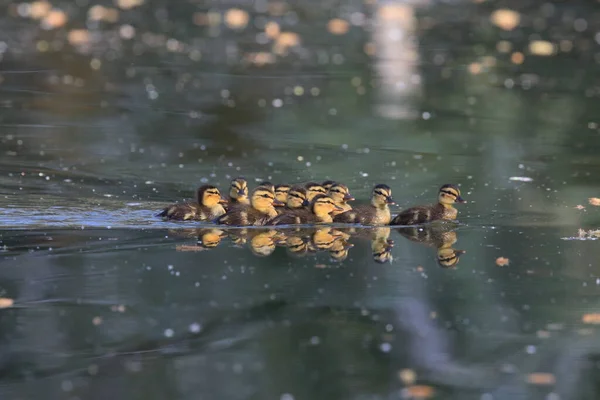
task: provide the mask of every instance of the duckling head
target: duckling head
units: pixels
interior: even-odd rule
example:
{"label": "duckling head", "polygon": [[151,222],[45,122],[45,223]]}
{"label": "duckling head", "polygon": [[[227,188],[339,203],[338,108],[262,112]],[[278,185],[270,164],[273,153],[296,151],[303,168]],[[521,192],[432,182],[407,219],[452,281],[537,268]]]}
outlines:
{"label": "duckling head", "polygon": [[275,186],[274,193],[275,193],[275,197],[278,201],[282,203],[281,205],[287,204],[288,194],[290,190],[290,185],[284,184],[280,184]]}
{"label": "duckling head", "polygon": [[229,194],[230,198],[234,199],[241,203],[248,203],[248,188],[246,179],[239,177],[232,180],[230,186]]}
{"label": "duckling head", "polygon": [[252,207],[257,210],[263,213],[271,214],[273,210],[274,204],[279,204],[279,202],[275,200],[275,196],[273,191],[268,187],[263,186],[259,186],[252,191],[251,203]]}
{"label": "duckling head", "polygon": [[320,194],[327,194],[327,192],[325,188],[320,184],[312,182],[305,184],[306,192],[307,190],[307,195],[306,195],[309,202],[312,201],[314,197]]}
{"label": "duckling head", "polygon": [[306,195],[307,193],[305,188],[299,187],[294,187],[289,190],[287,196],[287,200],[286,205],[288,208],[295,209],[310,205]]}
{"label": "duckling head", "polygon": [[376,207],[381,208],[391,204],[395,204],[394,199],[393,201],[392,195],[391,188],[384,184],[377,184],[374,188],[372,193],[371,204]]}
{"label": "duckling head", "polygon": [[319,194],[314,197],[311,203],[311,212],[321,219],[327,218],[331,212],[335,211],[339,211],[343,209],[336,205],[331,197],[323,194]]}
{"label": "duckling head", "polygon": [[461,194],[459,189],[456,185],[450,184],[444,184],[439,190],[438,199],[439,203],[445,206],[450,206],[455,203],[467,203],[460,195]]}
{"label": "duckling head", "polygon": [[269,181],[261,181],[263,182],[259,183],[259,186],[262,186],[267,188],[274,192],[275,190],[275,185]]}
{"label": "duckling head", "polygon": [[335,183],[328,189],[328,195],[337,203],[344,203],[355,199],[350,195],[348,187],[343,184]]}
{"label": "duckling head", "polygon": [[216,206],[220,203],[226,202],[226,200],[221,198],[221,195],[217,187],[210,185],[204,185],[197,189],[197,197],[198,203],[203,206],[211,208]]}
{"label": "duckling head", "polygon": [[330,189],[336,182],[332,180],[326,180],[320,185],[327,191],[331,190]]}

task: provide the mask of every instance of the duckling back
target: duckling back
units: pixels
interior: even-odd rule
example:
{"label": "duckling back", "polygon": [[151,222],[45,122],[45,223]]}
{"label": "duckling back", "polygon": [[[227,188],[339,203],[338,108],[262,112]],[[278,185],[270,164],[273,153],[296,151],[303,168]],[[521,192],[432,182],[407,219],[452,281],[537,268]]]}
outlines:
{"label": "duckling back", "polygon": [[179,204],[174,204],[167,207],[163,209],[160,213],[156,214],[157,217],[161,217],[168,220],[177,220],[181,221],[194,220],[207,220],[206,216],[202,215],[200,209],[199,204],[191,203],[183,203]]}

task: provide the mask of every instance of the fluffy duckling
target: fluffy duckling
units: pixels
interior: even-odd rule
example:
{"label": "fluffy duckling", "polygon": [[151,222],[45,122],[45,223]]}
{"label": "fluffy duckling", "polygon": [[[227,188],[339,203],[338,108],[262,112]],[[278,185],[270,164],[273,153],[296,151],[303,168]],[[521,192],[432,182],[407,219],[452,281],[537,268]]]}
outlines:
{"label": "fluffy duckling", "polygon": [[307,207],[310,203],[307,198],[307,193],[305,188],[299,187],[294,187],[290,189],[287,195],[287,200],[285,206],[285,208],[281,209],[282,213],[287,211],[294,210],[302,209],[303,207]]}
{"label": "fluffy duckling", "polygon": [[322,181],[324,182],[320,185],[327,191],[331,190],[330,189],[336,182],[332,180],[325,180],[327,181]]}
{"label": "fluffy duckling", "polygon": [[290,210],[278,216],[271,221],[270,224],[275,225],[299,224],[322,223],[329,223],[333,222],[332,216],[330,214],[335,210],[340,209],[335,204],[331,197],[323,194],[320,194],[314,197],[310,205],[310,210],[302,209],[294,210]]}
{"label": "fluffy duckling", "polygon": [[390,187],[384,184],[379,184],[374,187],[371,198],[371,203],[367,205],[360,205],[349,211],[344,212],[334,217],[334,222],[347,223],[359,223],[363,225],[388,225],[391,219],[391,214],[389,208],[389,204],[395,204],[392,198]]}
{"label": "fluffy duckling", "polygon": [[347,186],[343,184],[335,183],[328,189],[328,194],[334,201],[337,206],[341,208],[341,210],[337,210],[333,212],[334,216],[343,212],[352,210],[352,207],[346,202],[356,200],[350,194]]}
{"label": "fluffy duckling", "polygon": [[455,220],[458,212],[453,206],[454,203],[467,203],[460,195],[460,191],[456,185],[450,184],[445,184],[439,189],[438,196],[438,203],[433,205],[412,207],[399,213],[391,222],[391,225],[412,225],[419,224],[436,220]]}
{"label": "fluffy duckling", "polygon": [[327,194],[327,192],[325,188],[320,184],[312,182],[310,182],[305,185],[306,192],[306,196],[309,202],[311,202],[315,196],[316,196],[320,194]]}
{"label": "fluffy duckling", "polygon": [[242,204],[248,205],[250,202],[248,196],[248,187],[246,179],[239,177],[232,180],[230,185],[228,203],[228,209],[236,206]]}
{"label": "fluffy duckling", "polygon": [[204,185],[197,189],[196,201],[192,202],[170,205],[160,212],[156,216],[169,220],[179,220],[210,221],[225,214],[225,208],[221,205],[227,201],[221,198],[219,190],[215,186],[209,185]]}
{"label": "fluffy duckling", "polygon": [[277,216],[274,204],[278,203],[275,199],[274,192],[269,187],[259,186],[253,190],[251,197],[250,205],[241,205],[231,210],[217,219],[216,223],[220,224],[241,226],[258,225],[265,225],[271,219]]}
{"label": "fluffy duckling", "polygon": [[286,184],[279,184],[274,187],[275,199],[279,202],[281,207],[285,206],[287,202],[288,194],[291,188],[291,186]]}

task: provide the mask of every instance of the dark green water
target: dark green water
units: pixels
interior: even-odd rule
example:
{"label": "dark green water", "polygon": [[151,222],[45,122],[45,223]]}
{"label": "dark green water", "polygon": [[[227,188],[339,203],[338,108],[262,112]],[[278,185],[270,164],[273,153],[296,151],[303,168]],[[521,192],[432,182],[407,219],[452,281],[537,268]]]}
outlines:
{"label": "dark green water", "polygon": [[[522,28],[504,33],[489,24],[490,12],[501,6],[495,2],[439,6],[399,12],[394,18],[377,20],[377,9],[356,4],[315,6],[290,5],[285,17],[273,17],[284,30],[300,33],[302,43],[272,65],[258,67],[248,62],[248,53],[271,50],[271,44],[260,45],[261,11],[252,12],[253,25],[240,32],[194,26],[189,17],[194,11],[227,10],[231,5],[146,5],[122,13],[118,25],[87,23],[97,42],[86,51],[67,44],[67,31],[84,26],[88,5],[72,6],[67,27],[45,32],[35,20],[18,17],[10,4],[2,21],[7,30],[0,75],[0,297],[14,299],[14,307],[0,309],[0,398],[5,399],[404,399],[415,393],[399,372],[409,369],[432,392],[421,397],[463,399],[597,399],[600,335],[590,314],[600,313],[600,247],[595,237],[577,232],[600,229],[600,208],[588,204],[589,197],[600,197],[600,92],[597,6],[546,4],[522,9]],[[225,190],[231,178],[243,174],[253,185],[266,178],[276,183],[331,179],[346,183],[358,202],[366,202],[373,184],[386,183],[391,187],[399,209],[433,201],[441,183],[457,183],[468,203],[460,206],[458,226],[410,231],[360,229],[348,239],[347,253],[336,259],[330,244],[311,249],[312,230],[299,243],[308,249],[300,255],[275,242],[275,232],[252,229],[244,242],[238,229],[226,232],[216,248],[206,248],[211,226],[162,222],[153,216],[163,205],[190,197],[198,185],[210,181]],[[377,29],[353,26],[345,36],[333,36],[324,29],[329,19],[355,13],[380,21]],[[570,40],[573,48],[545,58],[526,52],[530,39]],[[525,63],[516,65],[495,49],[501,39],[525,54]],[[388,39],[417,34],[416,59],[411,61],[406,45]],[[118,39],[121,23],[137,28],[133,40]],[[164,43],[171,37],[185,43],[186,51],[170,52]],[[460,261],[449,268],[439,261],[457,253]],[[484,64],[492,56],[496,62],[473,74],[472,63]],[[378,52],[372,57],[363,52],[366,43],[374,43]],[[40,40],[58,50],[38,52]],[[192,48],[201,52],[200,61],[189,57]],[[498,257],[509,258],[509,265],[496,265]],[[89,67],[93,59],[102,61],[99,70]],[[404,30],[413,23],[421,27],[414,33]]]}

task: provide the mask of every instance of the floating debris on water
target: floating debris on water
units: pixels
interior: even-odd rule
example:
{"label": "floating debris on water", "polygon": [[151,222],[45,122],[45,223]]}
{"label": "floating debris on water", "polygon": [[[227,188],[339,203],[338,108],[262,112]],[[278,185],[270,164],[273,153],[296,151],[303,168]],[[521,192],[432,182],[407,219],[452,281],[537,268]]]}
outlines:
{"label": "floating debris on water", "polygon": [[510,177],[509,180],[512,181],[528,182],[532,182],[533,180],[532,178],[528,177],[523,177],[513,176],[515,177]]}

